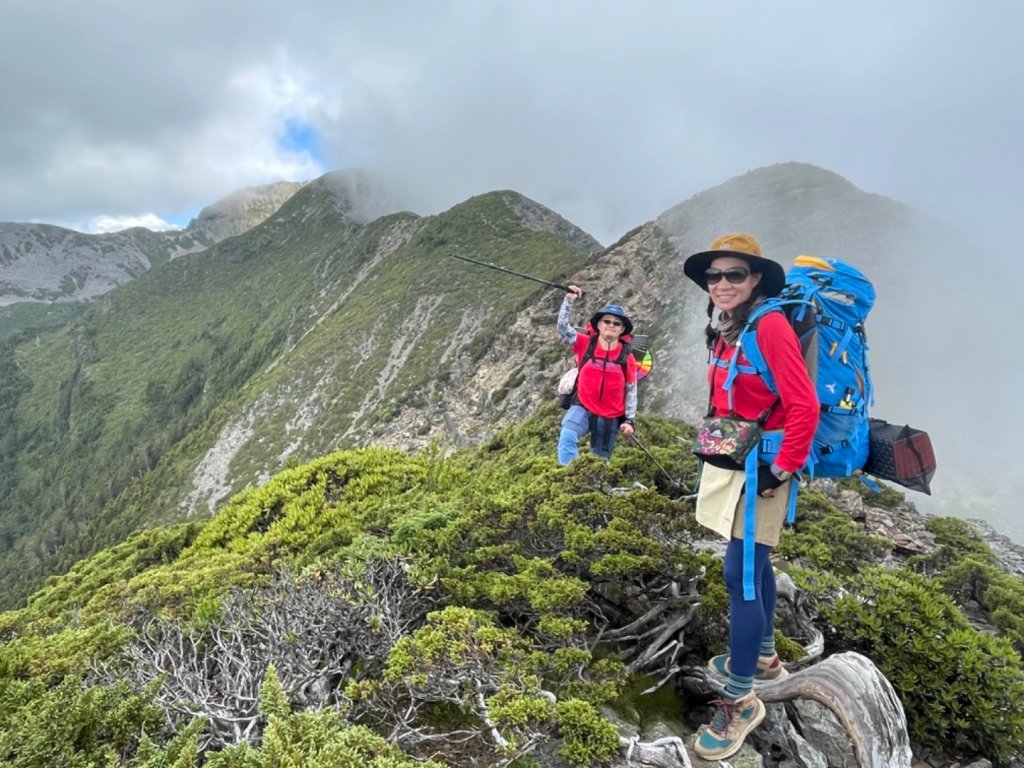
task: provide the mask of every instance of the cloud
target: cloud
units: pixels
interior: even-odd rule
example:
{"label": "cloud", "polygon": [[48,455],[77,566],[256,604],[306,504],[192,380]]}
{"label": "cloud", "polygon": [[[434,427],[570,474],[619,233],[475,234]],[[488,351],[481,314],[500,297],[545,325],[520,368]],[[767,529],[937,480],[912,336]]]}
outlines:
{"label": "cloud", "polygon": [[[863,189],[911,204],[963,233],[981,253],[963,253],[963,262],[1005,263],[1012,274],[1000,286],[1019,284],[1024,273],[1012,233],[1024,214],[1019,178],[1024,162],[1024,58],[1019,42],[1024,5],[1016,0],[867,0],[854,4],[785,0],[759,4],[743,0],[622,2],[618,0],[387,0],[291,0],[287,4],[96,0],[87,4],[7,0],[0,37],[0,221],[45,221],[97,232],[134,224],[187,223],[200,209],[239,188],[280,180],[307,180],[328,171],[362,167],[377,175],[401,207],[429,215],[479,193],[510,187],[550,207],[607,244],[694,194],[757,167],[798,159],[839,173]],[[1013,327],[1013,289],[995,293],[989,302],[962,310],[984,314],[991,328]],[[987,384],[999,413],[1011,411],[1020,376],[1015,369]],[[948,287],[936,293],[935,306],[945,306]]]}
{"label": "cloud", "polygon": [[1020,216],[1016,171],[1024,162],[1024,69],[1015,36],[1024,19],[1024,5],[1005,0],[966,5],[955,0],[916,0],[895,4],[872,0],[853,6],[787,0],[760,6],[734,0],[711,3],[623,3],[604,0],[497,2],[395,0],[377,6],[338,0],[302,0],[250,9],[186,0],[140,4],[111,0],[66,9],[20,0],[0,30],[0,67],[17,74],[0,85],[0,220],[75,220],[101,215],[132,216],[151,210],[173,220],[244,185],[313,178],[328,170],[365,166],[384,176],[413,210],[430,214],[488,189],[513,188],[554,208],[607,243],[698,191],[755,167],[796,158],[836,171],[863,188],[903,200],[949,222],[994,251],[998,231]]}
{"label": "cloud", "polygon": [[91,219],[82,224],[64,224],[63,226],[91,234],[115,232],[134,227],[143,227],[152,231],[163,231],[180,229],[180,226],[167,222],[155,214],[147,213],[137,216],[125,216],[121,217],[107,216],[98,216]]}

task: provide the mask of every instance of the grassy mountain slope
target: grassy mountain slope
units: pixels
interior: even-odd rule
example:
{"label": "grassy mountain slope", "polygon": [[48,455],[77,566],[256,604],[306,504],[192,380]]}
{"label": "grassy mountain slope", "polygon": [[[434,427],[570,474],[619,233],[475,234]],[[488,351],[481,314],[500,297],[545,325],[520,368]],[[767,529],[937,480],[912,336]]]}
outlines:
{"label": "grassy mountain slope", "polygon": [[[333,453],[289,469],[234,497],[211,519],[146,530],[75,565],[34,594],[24,609],[0,614],[0,761],[13,766],[80,764],[142,766],[195,764],[198,750],[208,766],[278,766],[284,739],[295,764],[329,767],[348,753],[319,751],[346,738],[369,747],[383,736],[410,755],[456,766],[491,764],[530,754],[542,765],[597,764],[619,753],[616,723],[641,739],[686,732],[706,717],[707,692],[694,689],[705,660],[725,646],[726,609],[719,558],[709,549],[692,508],[638,447],[624,442],[609,465],[588,456],[563,469],[551,454],[560,412],[550,404],[520,425],[500,432],[473,451],[407,453],[375,447]],[[784,532],[777,564],[807,592],[797,603],[780,600],[780,648],[792,661],[802,653],[791,622],[798,603],[825,632],[828,653],[855,648],[883,668],[904,703],[915,744],[966,762],[979,754],[1008,764],[1024,750],[1024,716],[1016,705],[1024,693],[1023,634],[1010,620],[1024,602],[1022,583],[994,572],[984,545],[947,520],[937,531],[933,553],[901,565],[891,544],[860,531],[833,495],[802,493],[797,528]],[[690,484],[696,468],[684,442],[692,433],[678,424],[645,417],[639,423],[650,450],[669,475]],[[971,627],[956,601],[986,612],[1005,638]],[[777,755],[782,743],[767,724],[749,739],[757,750]],[[653,697],[637,693],[658,681],[673,681]],[[637,479],[650,490],[611,491]],[[878,503],[900,504],[899,494],[887,493]]]}
{"label": "grassy mountain slope", "polygon": [[[597,256],[597,244],[556,215],[510,191],[482,195],[433,218],[398,213],[367,223],[347,216],[352,202],[337,197],[328,178],[308,185],[261,226],[202,254],[173,261],[105,297],[65,331],[24,341],[0,356],[0,578],[12,580],[6,597],[13,604],[47,573],[60,572],[82,555],[122,538],[139,524],[204,514],[241,487],[262,482],[277,469],[340,448],[370,443],[406,449],[473,446],[546,402],[569,358],[553,327],[562,292],[448,257],[454,251],[560,282],[579,282],[587,292],[573,319],[580,325],[604,302],[621,302],[654,344],[655,372],[640,385],[640,411],[686,420],[696,418],[704,401],[702,329],[706,321],[706,296],[681,276],[681,259],[726,229],[748,229],[758,235],[767,251],[781,260],[805,251],[845,258],[869,271],[880,292],[869,330],[879,415],[930,430],[943,467],[935,487],[967,486],[981,471],[954,461],[954,450],[973,434],[963,425],[982,345],[965,343],[964,335],[984,339],[974,320],[948,312],[954,289],[938,285],[964,246],[895,201],[863,192],[834,173],[791,162],[751,172],[698,195],[634,230]],[[944,366],[942,386],[931,386],[932,364],[954,350],[958,364]],[[995,439],[972,451],[975,463],[991,469]],[[977,517],[978,510],[959,503],[945,507],[951,513]],[[966,298],[977,289],[958,271]],[[994,497],[998,483],[979,479]],[[1003,530],[1008,522],[988,516]]]}
{"label": "grassy mountain slope", "polygon": [[24,335],[50,331],[64,326],[86,309],[87,304],[80,302],[44,303],[33,302],[20,302],[0,307],[0,344],[13,337],[18,338]]}
{"label": "grassy mountain slope", "polygon": [[[596,244],[577,230],[553,234],[524,213],[541,209],[513,192],[478,197],[430,220],[400,213],[364,225],[340,214],[341,205],[325,184],[312,183],[299,192],[263,225],[201,253],[170,261],[101,298],[70,326],[39,341],[18,346],[4,360],[10,374],[0,416],[5,425],[0,508],[0,573],[9,605],[46,575],[64,570],[82,556],[122,538],[144,521],[167,520],[193,512],[202,500],[222,496],[280,465],[296,440],[312,451],[360,443],[392,406],[445,375],[454,359],[479,355],[496,331],[535,290],[523,280],[511,285],[456,268],[446,254],[454,248],[483,257],[500,253],[507,264],[553,279],[581,265]],[[193,471],[231,419],[243,413],[258,437],[233,464],[219,471],[188,500]]]}

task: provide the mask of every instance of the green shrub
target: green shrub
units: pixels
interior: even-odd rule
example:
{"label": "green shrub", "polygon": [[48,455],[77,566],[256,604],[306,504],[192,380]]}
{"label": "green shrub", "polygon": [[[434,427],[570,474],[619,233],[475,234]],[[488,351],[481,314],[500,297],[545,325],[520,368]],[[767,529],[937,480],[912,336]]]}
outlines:
{"label": "green shrub", "polygon": [[849,515],[835,507],[825,496],[817,492],[800,491],[795,526],[784,530],[776,551],[781,557],[824,571],[828,571],[840,575],[851,575],[857,572],[867,563],[875,562],[892,548],[892,544],[883,538],[863,533]]}
{"label": "green shrub", "polygon": [[366,728],[345,723],[337,712],[326,710],[317,713],[293,714],[283,718],[271,715],[261,746],[257,749],[244,744],[206,755],[204,768],[357,768],[443,768],[443,763],[415,760],[404,753],[397,747]]}
{"label": "green shrub", "polygon": [[1014,644],[1018,653],[1024,653],[1024,579],[999,569],[991,549],[978,532],[968,521],[948,517],[928,519],[926,528],[935,535],[937,547],[933,552],[911,558],[907,565],[933,575],[947,593],[962,607],[976,610],[980,608],[987,613],[988,619],[1002,634]]}
{"label": "green shrub", "polygon": [[934,576],[946,592],[963,607],[972,602],[986,611],[992,624],[999,629],[1002,635],[1013,643],[1019,653],[1024,653],[1024,579],[1005,573],[986,562],[965,557]]}
{"label": "green shrub", "polygon": [[615,754],[619,747],[618,733],[615,727],[602,718],[593,705],[579,699],[570,699],[557,703],[556,714],[559,729],[564,742],[556,751],[571,764],[586,766],[606,760]]}
{"label": "green shrub", "polygon": [[[70,765],[111,764],[113,748],[127,768],[276,768],[329,765],[405,766],[427,756],[386,749],[379,737],[410,730],[431,735],[430,751],[463,766],[469,759],[529,762],[528,753],[561,736],[560,755],[571,764],[598,764],[616,752],[619,737],[596,709],[617,701],[645,675],[661,680],[669,664],[699,664],[726,645],[728,603],[718,555],[693,547],[707,533],[694,521],[694,509],[641,449],[624,441],[610,465],[589,455],[563,468],[552,455],[561,412],[549,403],[524,423],[500,433],[475,451],[444,456],[438,444],[415,457],[378,448],[339,452],[280,472],[267,483],[235,495],[212,520],[142,532],[53,578],[22,611],[0,615],[0,744]],[[1021,641],[1024,607],[1021,583],[996,570],[986,549],[957,522],[939,521],[934,530],[941,554],[913,563],[931,576],[865,567],[887,554],[888,543],[865,534],[821,492],[801,492],[797,527],[785,533],[777,551],[804,596],[803,609],[821,609],[830,650],[850,648],[874,658],[901,695],[915,740],[938,747],[1008,759],[1022,749],[1021,660],[1006,640]],[[74,688],[64,677],[113,657],[135,622],[158,616],[212,633],[220,626],[224,596],[252,588],[286,571],[315,576],[339,568],[358,583],[368,559],[398,555],[406,569],[396,597],[415,607],[389,635],[376,662],[358,658],[335,682],[349,700],[331,712],[294,712],[270,670],[261,691],[260,727],[263,740],[211,752],[195,723],[171,734],[153,719],[145,691],[125,691],[136,710],[127,712],[102,689]],[[689,477],[693,459],[677,438],[686,431],[660,419],[641,419],[644,444],[670,474]],[[680,652],[638,658],[668,623],[693,611]],[[1006,637],[995,639],[973,629],[950,597],[983,606]],[[68,699],[70,732],[43,748],[56,723],[58,693]],[[803,651],[781,635],[777,648],[789,660]],[[652,489],[620,493],[612,490],[637,478]],[[453,730],[473,733],[455,748],[443,740]],[[628,673],[636,659],[642,675]]]}
{"label": "green shrub", "polygon": [[958,518],[942,517],[926,519],[925,528],[935,536],[936,549],[930,553],[913,557],[908,562],[908,566],[921,569],[927,572],[941,570],[965,559],[970,559],[991,565],[995,565],[995,558],[986,542],[968,521]]}
{"label": "green shrub", "polygon": [[1024,714],[1019,703],[1024,700],[1024,676],[1021,659],[1006,639],[989,636],[972,628],[950,598],[930,580],[909,572],[892,572],[875,567],[853,580],[848,591],[823,612],[830,622],[836,646],[860,651],[874,660],[904,703],[911,737],[934,747],[946,746],[964,754],[981,754],[1002,762],[1024,753]]}
{"label": "green shrub", "polygon": [[[134,753],[142,733],[159,733],[165,722],[164,715],[147,694],[133,692],[127,682],[109,686],[86,686],[78,676],[69,675],[54,687],[42,693],[37,689],[27,695],[0,732],[0,763],[11,768],[39,768],[43,766],[69,766],[116,765],[119,756]],[[2,686],[6,709],[14,710],[14,701],[10,696],[16,687],[9,684]]]}

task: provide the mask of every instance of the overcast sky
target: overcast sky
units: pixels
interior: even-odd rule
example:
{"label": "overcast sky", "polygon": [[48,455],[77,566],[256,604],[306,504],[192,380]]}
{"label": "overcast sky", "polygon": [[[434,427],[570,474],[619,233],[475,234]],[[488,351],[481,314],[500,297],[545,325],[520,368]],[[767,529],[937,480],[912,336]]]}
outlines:
{"label": "overcast sky", "polygon": [[1016,0],[893,0],[846,3],[801,1],[485,0],[292,0],[288,2],[127,0],[3,0],[0,49],[0,221],[46,221],[96,232],[126,223],[183,225],[203,207],[237,188],[279,180],[307,180],[328,171],[360,166],[384,174],[410,209],[433,214],[477,193],[510,187],[548,205],[606,243],[709,186],[756,167],[794,159],[836,171],[863,189],[899,199],[957,227],[980,246],[1005,253],[1021,239],[1009,226],[1024,219],[1020,183],[1024,161],[1024,3]]}

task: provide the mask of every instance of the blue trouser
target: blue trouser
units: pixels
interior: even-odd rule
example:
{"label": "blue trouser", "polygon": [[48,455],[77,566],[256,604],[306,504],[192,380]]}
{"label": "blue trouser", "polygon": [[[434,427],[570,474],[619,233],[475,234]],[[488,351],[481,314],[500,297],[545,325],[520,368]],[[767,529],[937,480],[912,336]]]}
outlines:
{"label": "blue trouser", "polygon": [[724,577],[729,597],[730,669],[737,676],[750,676],[755,675],[762,638],[774,635],[774,618],[776,599],[776,581],[770,558],[772,547],[759,543],[755,544],[753,574],[754,596],[752,600],[744,600],[743,575],[743,541],[734,537],[728,542],[724,560]]}
{"label": "blue trouser", "polygon": [[557,448],[558,462],[565,466],[578,457],[579,453],[578,447],[579,439],[589,433],[591,451],[599,457],[610,459],[617,439],[620,419],[599,417],[592,414],[579,404],[574,404],[567,411],[563,418]]}

